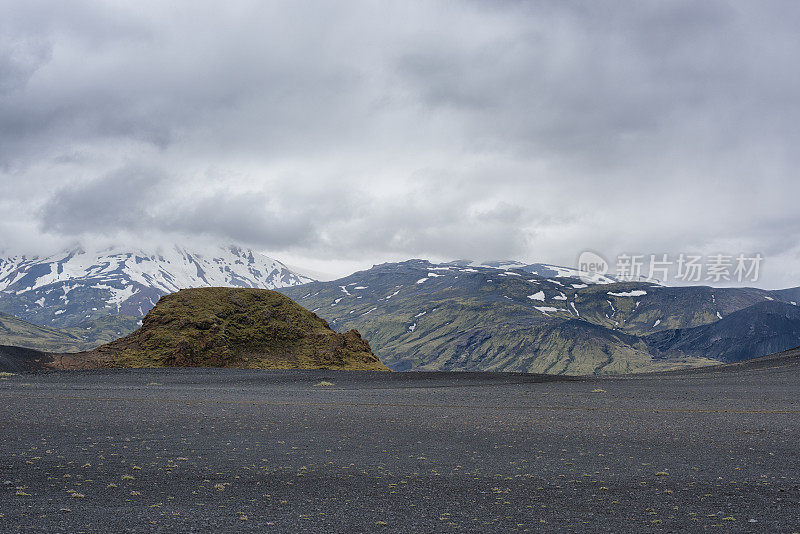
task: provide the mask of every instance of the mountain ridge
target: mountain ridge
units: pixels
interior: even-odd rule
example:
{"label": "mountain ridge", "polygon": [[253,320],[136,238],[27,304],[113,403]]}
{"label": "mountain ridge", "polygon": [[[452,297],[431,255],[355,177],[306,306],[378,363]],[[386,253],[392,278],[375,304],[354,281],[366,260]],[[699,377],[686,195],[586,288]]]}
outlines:
{"label": "mountain ridge", "polygon": [[396,370],[493,370],[579,374],[660,370],[671,366],[704,365],[716,362],[697,350],[663,353],[653,350],[644,338],[652,333],[711,324],[734,312],[761,302],[784,299],[783,293],[751,288],[673,287],[647,282],[588,283],[577,277],[543,276],[504,263],[489,267],[463,261],[438,264],[419,259],[378,265],[332,282],[316,282],[280,290],[328,320],[335,329],[356,328],[363,332],[386,365]]}
{"label": "mountain ridge", "polygon": [[[772,291],[753,288],[673,287],[647,281],[615,281],[607,278],[587,279],[581,271],[549,265],[506,261],[480,263],[464,260],[436,264],[422,259],[380,264],[331,282],[316,282],[281,271],[265,277],[268,270],[259,265],[284,265],[235,246],[227,259],[189,254],[178,248],[172,262],[154,254],[114,253],[97,265],[75,269],[75,253],[43,264],[31,261],[24,270],[1,270],[5,290],[0,292],[0,312],[13,308],[27,310],[36,322],[80,340],[57,352],[82,350],[126,335],[138,326],[138,318],[107,313],[119,309],[143,312],[142,295],[162,296],[165,280],[176,285],[212,283],[220,276],[227,283],[251,284],[307,283],[278,289],[326,319],[335,330],[358,329],[371,342],[376,353],[394,370],[496,370],[568,374],[617,373],[657,370],[673,366],[704,365],[727,358],[697,334],[671,342],[676,333],[715,323],[759,303],[780,302],[795,309],[800,288]],[[767,316],[760,345],[751,345],[739,358],[784,348],[800,338],[794,328],[795,314],[782,323],[777,315],[764,315],[766,307],[756,307],[744,315],[752,325]],[[143,277],[154,264],[172,268],[160,273],[160,285],[141,288],[139,282],[156,280]],[[111,285],[134,300],[108,303],[110,297],[96,285]],[[733,340],[743,328],[727,329],[719,326]],[[53,345],[27,343],[29,347],[48,351]],[[0,334],[0,343],[17,342]],[[49,294],[44,306],[35,303]],[[125,269],[130,261],[139,270]],[[779,343],[772,340],[786,334]]]}

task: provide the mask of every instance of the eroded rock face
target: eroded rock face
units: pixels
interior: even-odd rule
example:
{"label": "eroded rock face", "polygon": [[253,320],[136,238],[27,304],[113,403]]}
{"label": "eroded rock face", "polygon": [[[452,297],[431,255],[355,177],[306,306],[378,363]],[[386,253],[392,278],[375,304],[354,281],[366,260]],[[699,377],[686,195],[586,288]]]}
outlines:
{"label": "eroded rock face", "polygon": [[129,367],[179,366],[213,366],[255,368],[285,368],[375,370],[388,370],[372,352],[368,343],[355,329],[342,334],[332,330],[325,321],[280,293],[264,289],[216,288],[185,289],[163,297],[145,318],[141,328],[127,336],[89,352],[56,359],[65,367],[83,362],[83,367],[100,366]]}

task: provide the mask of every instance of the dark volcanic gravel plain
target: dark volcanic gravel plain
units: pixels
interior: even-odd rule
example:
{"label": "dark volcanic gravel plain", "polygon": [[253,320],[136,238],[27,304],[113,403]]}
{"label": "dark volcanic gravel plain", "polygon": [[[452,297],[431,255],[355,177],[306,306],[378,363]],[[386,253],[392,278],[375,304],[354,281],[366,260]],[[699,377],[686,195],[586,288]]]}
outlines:
{"label": "dark volcanic gravel plain", "polygon": [[531,375],[189,369],[23,373],[0,378],[0,531],[84,532],[461,532],[557,531],[562,532],[800,532],[800,366],[796,354],[752,364],[710,370],[608,379],[556,380]]}

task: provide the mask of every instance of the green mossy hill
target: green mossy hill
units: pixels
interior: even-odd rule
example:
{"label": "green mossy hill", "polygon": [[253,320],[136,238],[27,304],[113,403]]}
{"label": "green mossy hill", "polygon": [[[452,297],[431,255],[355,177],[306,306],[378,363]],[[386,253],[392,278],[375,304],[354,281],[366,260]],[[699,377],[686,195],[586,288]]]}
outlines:
{"label": "green mossy hill", "polygon": [[98,348],[92,353],[103,365],[115,367],[141,367],[186,366],[286,369],[388,370],[372,352],[367,342],[354,329],[343,334],[333,331],[325,321],[280,293],[263,289],[221,288],[198,288],[183,290],[163,297],[143,320],[142,327],[130,335]]}

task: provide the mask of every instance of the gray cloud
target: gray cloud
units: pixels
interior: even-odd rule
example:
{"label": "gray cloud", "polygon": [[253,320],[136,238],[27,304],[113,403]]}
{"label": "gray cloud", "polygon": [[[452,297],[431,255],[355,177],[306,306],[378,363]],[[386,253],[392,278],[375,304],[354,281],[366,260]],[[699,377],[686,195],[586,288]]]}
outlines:
{"label": "gray cloud", "polygon": [[116,170],[100,178],[87,183],[73,184],[59,189],[39,210],[42,229],[69,235],[84,233],[95,233],[114,232],[122,229],[133,230],[143,227],[149,228],[156,224],[155,215],[147,208],[153,204],[158,195],[161,184],[167,180],[167,175],[158,169],[146,168],[131,164]]}
{"label": "gray cloud", "polygon": [[52,49],[44,43],[33,40],[27,40],[13,41],[7,38],[0,37],[0,94],[8,93],[23,88],[33,74],[51,58]]}
{"label": "gray cloud", "polygon": [[66,243],[74,240],[182,233],[207,239],[244,241],[296,263],[364,265],[412,256],[487,259],[505,257],[570,264],[585,247],[607,252],[765,251],[767,286],[800,284],[797,211],[800,128],[800,74],[792,65],[800,50],[800,7],[796,3],[706,2],[405,2],[393,4],[237,1],[222,6],[206,2],[110,4],[88,1],[62,6],[28,0],[5,2],[0,25],[0,209],[9,216],[0,224],[0,239],[9,246],[19,242]]}
{"label": "gray cloud", "polygon": [[214,236],[220,239],[264,245],[274,248],[311,245],[317,229],[303,210],[292,209],[280,212],[270,209],[269,199],[261,194],[240,194],[236,195],[218,195],[202,198],[183,209],[174,210],[172,214],[164,213],[160,219],[159,225],[166,229],[193,235],[203,235]]}

